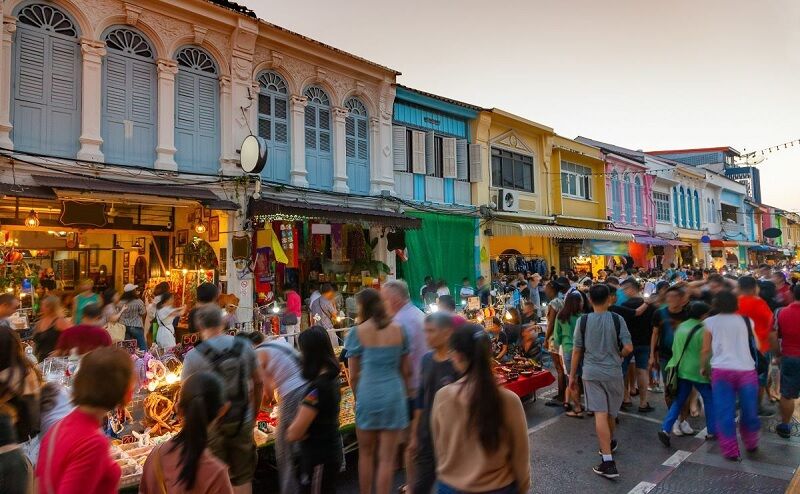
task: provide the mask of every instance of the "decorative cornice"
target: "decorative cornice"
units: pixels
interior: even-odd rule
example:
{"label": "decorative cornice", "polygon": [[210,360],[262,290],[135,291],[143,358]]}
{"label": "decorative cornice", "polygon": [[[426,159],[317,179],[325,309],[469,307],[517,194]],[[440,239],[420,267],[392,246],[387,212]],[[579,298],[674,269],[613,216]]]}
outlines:
{"label": "decorative cornice", "polygon": [[125,2],[124,5],[126,16],[126,23],[132,26],[136,26],[143,11],[141,7]]}
{"label": "decorative cornice", "polygon": [[207,28],[195,25],[193,26],[194,40],[195,45],[201,45],[205,39],[208,32]]}

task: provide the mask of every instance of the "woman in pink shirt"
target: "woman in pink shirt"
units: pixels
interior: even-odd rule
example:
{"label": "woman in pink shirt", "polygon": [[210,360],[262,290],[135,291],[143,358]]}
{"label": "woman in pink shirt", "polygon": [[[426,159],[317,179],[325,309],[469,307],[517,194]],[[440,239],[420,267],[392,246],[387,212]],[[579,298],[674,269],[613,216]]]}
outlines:
{"label": "woman in pink shirt", "polygon": [[116,494],[122,470],[110,455],[109,441],[100,428],[107,412],[130,401],[133,390],[133,365],[128,353],[121,349],[109,347],[93,350],[84,356],[73,383],[73,399],[76,409],[52,427],[43,438],[36,467],[36,474],[40,494]]}

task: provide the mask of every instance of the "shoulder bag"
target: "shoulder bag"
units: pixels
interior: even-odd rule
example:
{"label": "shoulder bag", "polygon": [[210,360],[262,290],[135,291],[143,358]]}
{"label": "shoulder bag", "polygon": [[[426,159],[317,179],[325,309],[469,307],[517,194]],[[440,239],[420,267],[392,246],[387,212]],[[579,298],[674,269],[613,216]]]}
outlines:
{"label": "shoulder bag", "polygon": [[667,395],[673,397],[677,395],[678,385],[678,370],[683,357],[688,346],[696,332],[702,327],[702,323],[695,326],[691,331],[684,345],[679,358],[675,365],[666,369],[665,384],[665,391]]}

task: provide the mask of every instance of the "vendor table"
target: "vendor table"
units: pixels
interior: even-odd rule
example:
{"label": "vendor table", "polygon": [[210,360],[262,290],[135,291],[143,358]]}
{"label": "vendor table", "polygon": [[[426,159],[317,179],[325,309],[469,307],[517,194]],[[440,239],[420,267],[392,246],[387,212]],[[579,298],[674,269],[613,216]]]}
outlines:
{"label": "vendor table", "polygon": [[536,390],[546,387],[555,382],[555,378],[547,369],[533,373],[530,377],[521,377],[516,380],[504,383],[502,386],[521,397],[525,397],[533,394],[535,395]]}

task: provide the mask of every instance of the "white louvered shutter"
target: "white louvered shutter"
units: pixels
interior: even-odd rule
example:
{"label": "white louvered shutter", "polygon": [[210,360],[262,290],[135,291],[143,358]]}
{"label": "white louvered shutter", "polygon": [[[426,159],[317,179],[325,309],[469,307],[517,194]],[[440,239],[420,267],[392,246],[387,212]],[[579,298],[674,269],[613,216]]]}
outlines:
{"label": "white louvered shutter", "polygon": [[394,171],[404,172],[408,171],[406,133],[406,127],[402,126],[393,126],[393,138],[392,142],[393,148],[393,163]]}
{"label": "white louvered shutter", "polygon": [[469,144],[469,180],[473,183],[481,182],[483,179],[482,175],[483,169],[482,162],[483,148],[481,144]]}
{"label": "white louvered shutter", "polygon": [[426,169],[425,173],[429,175],[435,175],[436,170],[435,155],[435,136],[434,132],[426,132],[425,135],[425,167]]}
{"label": "white louvered shutter", "polygon": [[416,131],[412,131],[412,171],[416,174],[426,174],[425,155],[425,132],[414,130]]}
{"label": "white louvered shutter", "polygon": [[468,145],[467,141],[463,139],[456,140],[455,148],[456,178],[459,180],[469,180],[468,155]]}
{"label": "white louvered shutter", "polygon": [[443,138],[442,144],[443,164],[443,178],[457,178],[456,155],[456,138]]}

